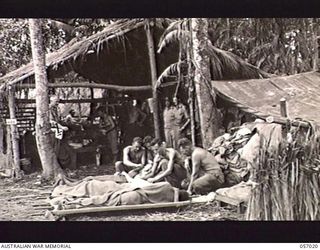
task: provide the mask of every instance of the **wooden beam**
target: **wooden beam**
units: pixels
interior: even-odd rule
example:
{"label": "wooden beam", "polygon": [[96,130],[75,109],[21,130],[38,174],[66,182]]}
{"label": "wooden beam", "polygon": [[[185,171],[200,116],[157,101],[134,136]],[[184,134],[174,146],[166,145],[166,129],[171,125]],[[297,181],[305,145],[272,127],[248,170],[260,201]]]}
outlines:
{"label": "wooden beam", "polygon": [[308,122],[296,120],[292,120],[288,118],[281,117],[277,117],[269,116],[270,117],[263,118],[266,122],[271,123],[276,123],[282,125],[287,125],[288,123],[289,122],[291,126],[307,128],[311,127],[310,126],[310,124]]}
{"label": "wooden beam", "polygon": [[[96,99],[79,99],[61,100],[58,102],[62,103],[101,103],[105,102],[105,99],[103,98],[98,98]],[[35,100],[33,99],[17,99],[17,103],[26,104],[31,104],[35,103]],[[115,103],[114,105],[116,105]]]}
{"label": "wooden beam", "polygon": [[[145,91],[150,91],[152,90],[152,86],[148,85],[136,86],[125,86],[110,84],[105,84],[86,82],[72,82],[68,83],[49,83],[49,87],[54,88],[59,88],[76,87],[91,88],[108,89],[121,92],[126,92]],[[35,88],[35,84],[33,83],[20,83],[22,84],[17,84],[16,87],[17,89],[30,88]],[[174,81],[170,82],[168,82],[161,85],[160,87],[165,87],[174,85],[177,83]]]}
{"label": "wooden beam", "polygon": [[152,88],[153,108],[153,116],[154,124],[155,136],[156,138],[160,138],[160,122],[159,109],[157,91],[157,73],[156,62],[155,49],[153,36],[150,25],[153,25],[153,21],[147,20],[146,29],[147,43],[149,58],[150,67],[152,84]]}
{"label": "wooden beam", "polygon": [[[108,84],[102,84],[86,82],[71,82],[69,83],[49,83],[49,87],[56,88],[80,87],[87,88],[93,88],[108,89],[123,92],[129,91],[127,92],[134,91],[151,91],[152,87],[147,85],[141,86],[124,86]],[[35,84],[33,83],[25,83],[21,84],[17,84],[17,88],[35,88]]]}
{"label": "wooden beam", "polygon": [[192,204],[191,201],[182,201],[180,202],[168,202],[164,203],[148,204],[131,205],[113,206],[91,207],[80,208],[74,209],[54,210],[53,209],[52,214],[58,216],[62,216],[78,214],[82,214],[93,213],[102,212],[127,211],[142,210],[149,209],[170,208],[177,208],[185,206]]}

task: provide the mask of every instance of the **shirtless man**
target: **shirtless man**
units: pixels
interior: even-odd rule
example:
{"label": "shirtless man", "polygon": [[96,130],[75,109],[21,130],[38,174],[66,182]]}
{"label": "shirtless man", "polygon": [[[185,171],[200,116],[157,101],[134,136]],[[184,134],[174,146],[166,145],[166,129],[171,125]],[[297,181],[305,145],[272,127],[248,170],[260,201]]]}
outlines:
{"label": "shirtless man", "polygon": [[151,146],[154,153],[154,159],[151,174],[153,177],[146,179],[152,183],[162,181],[163,179],[168,182],[174,187],[181,188],[181,182],[186,178],[187,174],[186,170],[184,168],[183,161],[180,156],[180,155],[175,149],[171,148],[166,148],[162,142],[159,139],[155,139],[151,142]]}
{"label": "shirtless man", "polygon": [[115,167],[116,171],[115,175],[119,175],[122,171],[127,172],[132,177],[138,173],[146,164],[146,154],[145,150],[142,146],[142,139],[139,137],[135,137],[133,140],[132,145],[126,146],[123,150],[123,161],[119,161],[115,163]]}
{"label": "shirtless man", "polygon": [[185,138],[180,139],[178,144],[181,153],[186,156],[191,158],[192,167],[190,181],[187,192],[190,194],[194,193],[197,194],[206,194],[219,188],[224,184],[224,176],[222,171],[218,163],[215,158],[211,153],[204,149],[199,147],[194,147],[189,139]]}

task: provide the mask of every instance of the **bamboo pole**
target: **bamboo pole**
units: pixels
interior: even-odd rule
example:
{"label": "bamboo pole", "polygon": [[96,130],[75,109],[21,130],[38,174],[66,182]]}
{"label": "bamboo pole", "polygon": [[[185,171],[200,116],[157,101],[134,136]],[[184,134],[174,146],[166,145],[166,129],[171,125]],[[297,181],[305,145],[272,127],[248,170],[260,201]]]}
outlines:
{"label": "bamboo pole", "polygon": [[[10,126],[11,135],[12,147],[13,161],[13,165],[15,177],[19,177],[20,169],[20,158],[19,139],[19,135],[17,125],[16,123],[12,122]],[[8,104],[10,119],[12,120],[16,120],[15,107],[15,100],[14,91],[15,90],[10,87],[9,86],[8,95]]]}
{"label": "bamboo pole", "polygon": [[154,126],[155,136],[156,138],[160,138],[160,123],[159,108],[158,104],[157,87],[157,73],[156,62],[155,49],[152,31],[150,26],[153,26],[153,22],[149,20],[148,19],[146,26],[146,34],[147,38],[148,50],[150,66],[151,73],[152,87],[153,107],[153,114]]}

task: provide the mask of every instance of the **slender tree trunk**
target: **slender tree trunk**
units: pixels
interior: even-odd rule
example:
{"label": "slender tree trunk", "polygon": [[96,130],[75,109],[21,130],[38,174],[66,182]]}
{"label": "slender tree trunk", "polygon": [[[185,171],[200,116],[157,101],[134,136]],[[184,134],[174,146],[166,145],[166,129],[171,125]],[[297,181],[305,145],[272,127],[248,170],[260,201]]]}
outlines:
{"label": "slender tree trunk", "polygon": [[0,154],[4,154],[4,146],[3,142],[4,138],[4,130],[2,124],[0,124]]}
{"label": "slender tree trunk", "polygon": [[[17,124],[12,123],[10,126],[11,136],[12,153],[13,159],[13,169],[14,171],[12,177],[16,177],[19,178],[20,176],[20,158],[19,139],[19,135],[18,131]],[[10,119],[14,120],[16,119],[15,110],[15,101],[14,90],[9,85],[8,96],[8,104]]]}
{"label": "slender tree trunk", "polygon": [[318,69],[319,52],[318,47],[318,38],[317,40],[318,32],[318,27],[314,21],[314,20],[312,17],[310,20],[311,24],[312,40],[313,51],[312,62],[312,70],[317,71]]}
{"label": "slender tree trunk", "polygon": [[[4,127],[5,122],[3,117],[1,117],[0,120],[0,154],[4,154]],[[0,97],[0,109],[3,109],[3,98],[1,94]]]}
{"label": "slender tree trunk", "polygon": [[206,148],[210,147],[214,139],[218,134],[218,129],[217,112],[214,100],[215,94],[211,87],[210,62],[209,58],[203,50],[207,45],[208,41],[208,24],[206,19],[202,18],[192,18],[191,22],[192,24],[192,37],[193,57],[193,61],[195,64],[195,73],[194,79],[195,85],[196,95],[198,102],[200,115],[200,119],[201,131],[203,147]]}
{"label": "slender tree trunk", "polygon": [[45,62],[45,52],[43,42],[41,27],[41,19],[29,19],[29,24],[31,43],[33,60],[35,76],[36,94],[36,140],[39,154],[42,165],[43,170],[42,177],[48,180],[58,176],[58,174],[63,172],[57,160],[57,157],[55,153],[53,148],[53,144],[51,136],[49,117],[49,101],[48,92],[49,94],[47,76]]}
{"label": "slender tree trunk", "polygon": [[[195,112],[195,96],[194,94],[195,90],[194,81],[193,76],[194,78],[194,73],[192,65],[192,57],[193,57],[191,48],[192,48],[192,39],[188,39],[186,44],[187,46],[188,47],[184,48],[186,52],[188,68],[187,72],[188,72],[186,77],[187,81],[188,91],[189,101],[188,99],[190,114],[190,120],[191,134],[191,138],[193,146],[196,146],[197,143],[196,138],[196,133]],[[189,20],[186,25],[187,25],[187,29],[190,34],[192,35],[191,28],[191,24]]]}
{"label": "slender tree trunk", "polygon": [[150,65],[151,74],[152,86],[153,107],[153,115],[154,125],[155,135],[156,139],[161,137],[160,130],[160,122],[159,109],[157,91],[156,85],[157,79],[157,73],[156,62],[155,49],[153,35],[151,31],[151,23],[149,20],[146,26],[146,32],[148,49]]}

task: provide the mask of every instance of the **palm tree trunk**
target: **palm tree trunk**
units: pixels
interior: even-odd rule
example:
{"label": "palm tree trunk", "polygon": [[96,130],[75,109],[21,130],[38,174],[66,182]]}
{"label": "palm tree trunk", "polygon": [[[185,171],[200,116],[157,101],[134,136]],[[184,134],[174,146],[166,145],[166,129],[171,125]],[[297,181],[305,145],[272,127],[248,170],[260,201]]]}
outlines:
{"label": "palm tree trunk", "polygon": [[35,76],[36,94],[36,140],[39,154],[42,165],[43,170],[42,177],[47,180],[57,177],[59,173],[63,173],[63,172],[57,160],[57,157],[55,153],[53,148],[53,144],[51,134],[49,119],[49,106],[48,87],[48,83],[45,62],[45,54],[42,35],[41,24],[41,19],[29,19],[29,25],[33,60]]}
{"label": "palm tree trunk", "polygon": [[218,128],[217,113],[214,100],[215,96],[213,91],[211,88],[210,61],[208,55],[202,50],[207,46],[208,40],[208,24],[206,19],[202,18],[192,18],[191,22],[192,32],[192,38],[193,60],[195,66],[194,81],[195,83],[196,97],[198,101],[200,118],[201,133],[202,139],[203,147],[206,148],[210,147],[214,139],[218,134]]}
{"label": "palm tree trunk", "polygon": [[160,122],[159,109],[157,91],[156,85],[157,79],[157,73],[156,62],[155,49],[153,35],[151,31],[151,22],[147,20],[146,30],[147,42],[149,57],[151,74],[152,86],[153,107],[153,114],[154,126],[155,136],[156,138],[160,138],[161,134],[160,133]]}

